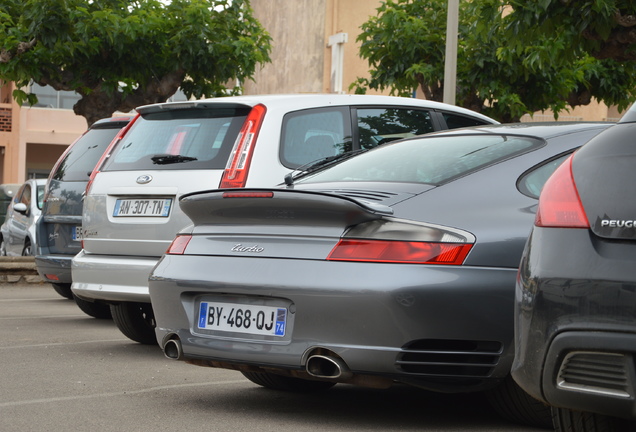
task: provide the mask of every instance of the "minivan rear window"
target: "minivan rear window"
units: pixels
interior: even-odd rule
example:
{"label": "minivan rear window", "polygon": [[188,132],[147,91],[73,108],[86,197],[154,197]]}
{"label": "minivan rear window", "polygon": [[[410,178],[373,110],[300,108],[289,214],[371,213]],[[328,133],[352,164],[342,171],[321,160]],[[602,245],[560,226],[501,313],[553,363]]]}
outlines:
{"label": "minivan rear window", "polygon": [[139,118],[116,146],[102,171],[137,170],[157,170],[224,169],[237,136],[250,108],[197,109],[181,109],[148,113]]}
{"label": "minivan rear window", "polygon": [[53,174],[52,179],[60,181],[88,181],[91,172],[107,147],[121,129],[117,128],[106,128],[104,129],[92,129],[77,140],[65,155],[63,160],[59,164],[56,170]]}

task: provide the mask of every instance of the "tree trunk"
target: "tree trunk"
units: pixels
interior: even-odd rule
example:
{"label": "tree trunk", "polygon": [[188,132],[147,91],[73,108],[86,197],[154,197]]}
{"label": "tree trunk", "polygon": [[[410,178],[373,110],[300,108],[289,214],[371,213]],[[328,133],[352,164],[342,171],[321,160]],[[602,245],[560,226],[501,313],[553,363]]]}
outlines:
{"label": "tree trunk", "polygon": [[150,104],[164,102],[177,91],[185,76],[184,70],[177,70],[164,76],[159,79],[153,79],[147,85],[138,87],[133,93],[126,95],[118,91],[110,92],[104,92],[100,85],[88,92],[80,93],[82,97],[73,107],[75,114],[85,117],[89,126],[99,119],[111,117],[115,111],[128,112],[140,106]]}

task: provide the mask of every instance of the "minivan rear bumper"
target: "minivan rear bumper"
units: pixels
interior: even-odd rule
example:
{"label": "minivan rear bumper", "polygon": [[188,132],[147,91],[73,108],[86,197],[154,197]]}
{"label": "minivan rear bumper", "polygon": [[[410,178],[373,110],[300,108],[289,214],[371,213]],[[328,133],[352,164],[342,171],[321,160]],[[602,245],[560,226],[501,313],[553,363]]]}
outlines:
{"label": "minivan rear bumper", "polygon": [[133,302],[150,303],[148,284],[148,278],[151,271],[158,262],[159,257],[137,257],[88,254],[83,250],[72,259],[72,291],[76,296],[90,301],[95,300],[110,302]]}
{"label": "minivan rear bumper", "polygon": [[64,284],[72,282],[71,262],[74,255],[63,254],[65,255],[36,255],[35,260],[36,268],[41,278],[47,282],[52,283],[59,283]]}

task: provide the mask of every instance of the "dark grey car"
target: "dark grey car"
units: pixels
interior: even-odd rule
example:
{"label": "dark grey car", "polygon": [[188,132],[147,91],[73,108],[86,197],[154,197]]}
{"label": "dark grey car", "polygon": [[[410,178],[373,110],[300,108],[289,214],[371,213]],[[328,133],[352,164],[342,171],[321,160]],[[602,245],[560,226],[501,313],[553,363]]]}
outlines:
{"label": "dark grey car", "polygon": [[180,233],[150,276],[150,293],[156,320],[157,339],[167,356],[198,365],[238,369],[251,381],[269,388],[299,390],[323,388],[339,383],[381,387],[398,382],[442,392],[486,391],[494,406],[511,419],[542,426],[550,424],[549,409],[520,391],[508,377],[512,361],[514,287],[519,260],[532,223],[539,193],[546,179],[572,151],[610,125],[606,124],[554,124],[546,125],[502,125],[437,133],[381,146],[320,171],[289,180],[286,188],[211,191],[187,194],[179,202],[194,225]]}
{"label": "dark grey car", "polygon": [[619,432],[636,430],[636,200],[636,110],[634,106],[618,124],[600,134],[582,148],[551,177],[541,196],[536,222],[521,261],[516,298],[516,352],[513,374],[516,381],[532,395],[554,406],[555,429],[559,431],[582,432]]}
{"label": "dark grey car", "polygon": [[[96,122],[72,144],[66,150],[59,159],[50,174],[45,193],[42,215],[36,226],[36,233],[38,244],[35,260],[38,273],[46,282],[50,282],[58,293],[67,298],[72,299],[71,284],[71,260],[81,249],[81,237],[83,196],[92,170],[106,148],[132,117],[126,116],[103,119]],[[108,307],[96,305],[84,301],[80,306],[85,312],[97,317],[111,316]]]}

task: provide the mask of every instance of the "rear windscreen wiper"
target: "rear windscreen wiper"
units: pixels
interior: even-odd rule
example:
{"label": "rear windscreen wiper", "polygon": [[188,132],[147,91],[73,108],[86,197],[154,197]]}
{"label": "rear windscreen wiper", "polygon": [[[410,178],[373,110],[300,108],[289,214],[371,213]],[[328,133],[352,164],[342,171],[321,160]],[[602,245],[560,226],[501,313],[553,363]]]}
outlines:
{"label": "rear windscreen wiper", "polygon": [[[322,169],[332,165],[343,161],[368,150],[369,149],[358,149],[332,156],[325,157],[305,164],[295,169],[284,177],[285,184],[290,187],[297,178]],[[298,174],[294,173],[298,172]]]}
{"label": "rear windscreen wiper", "polygon": [[198,160],[197,158],[179,155],[165,154],[158,154],[150,157],[154,164],[168,164],[185,162]]}

